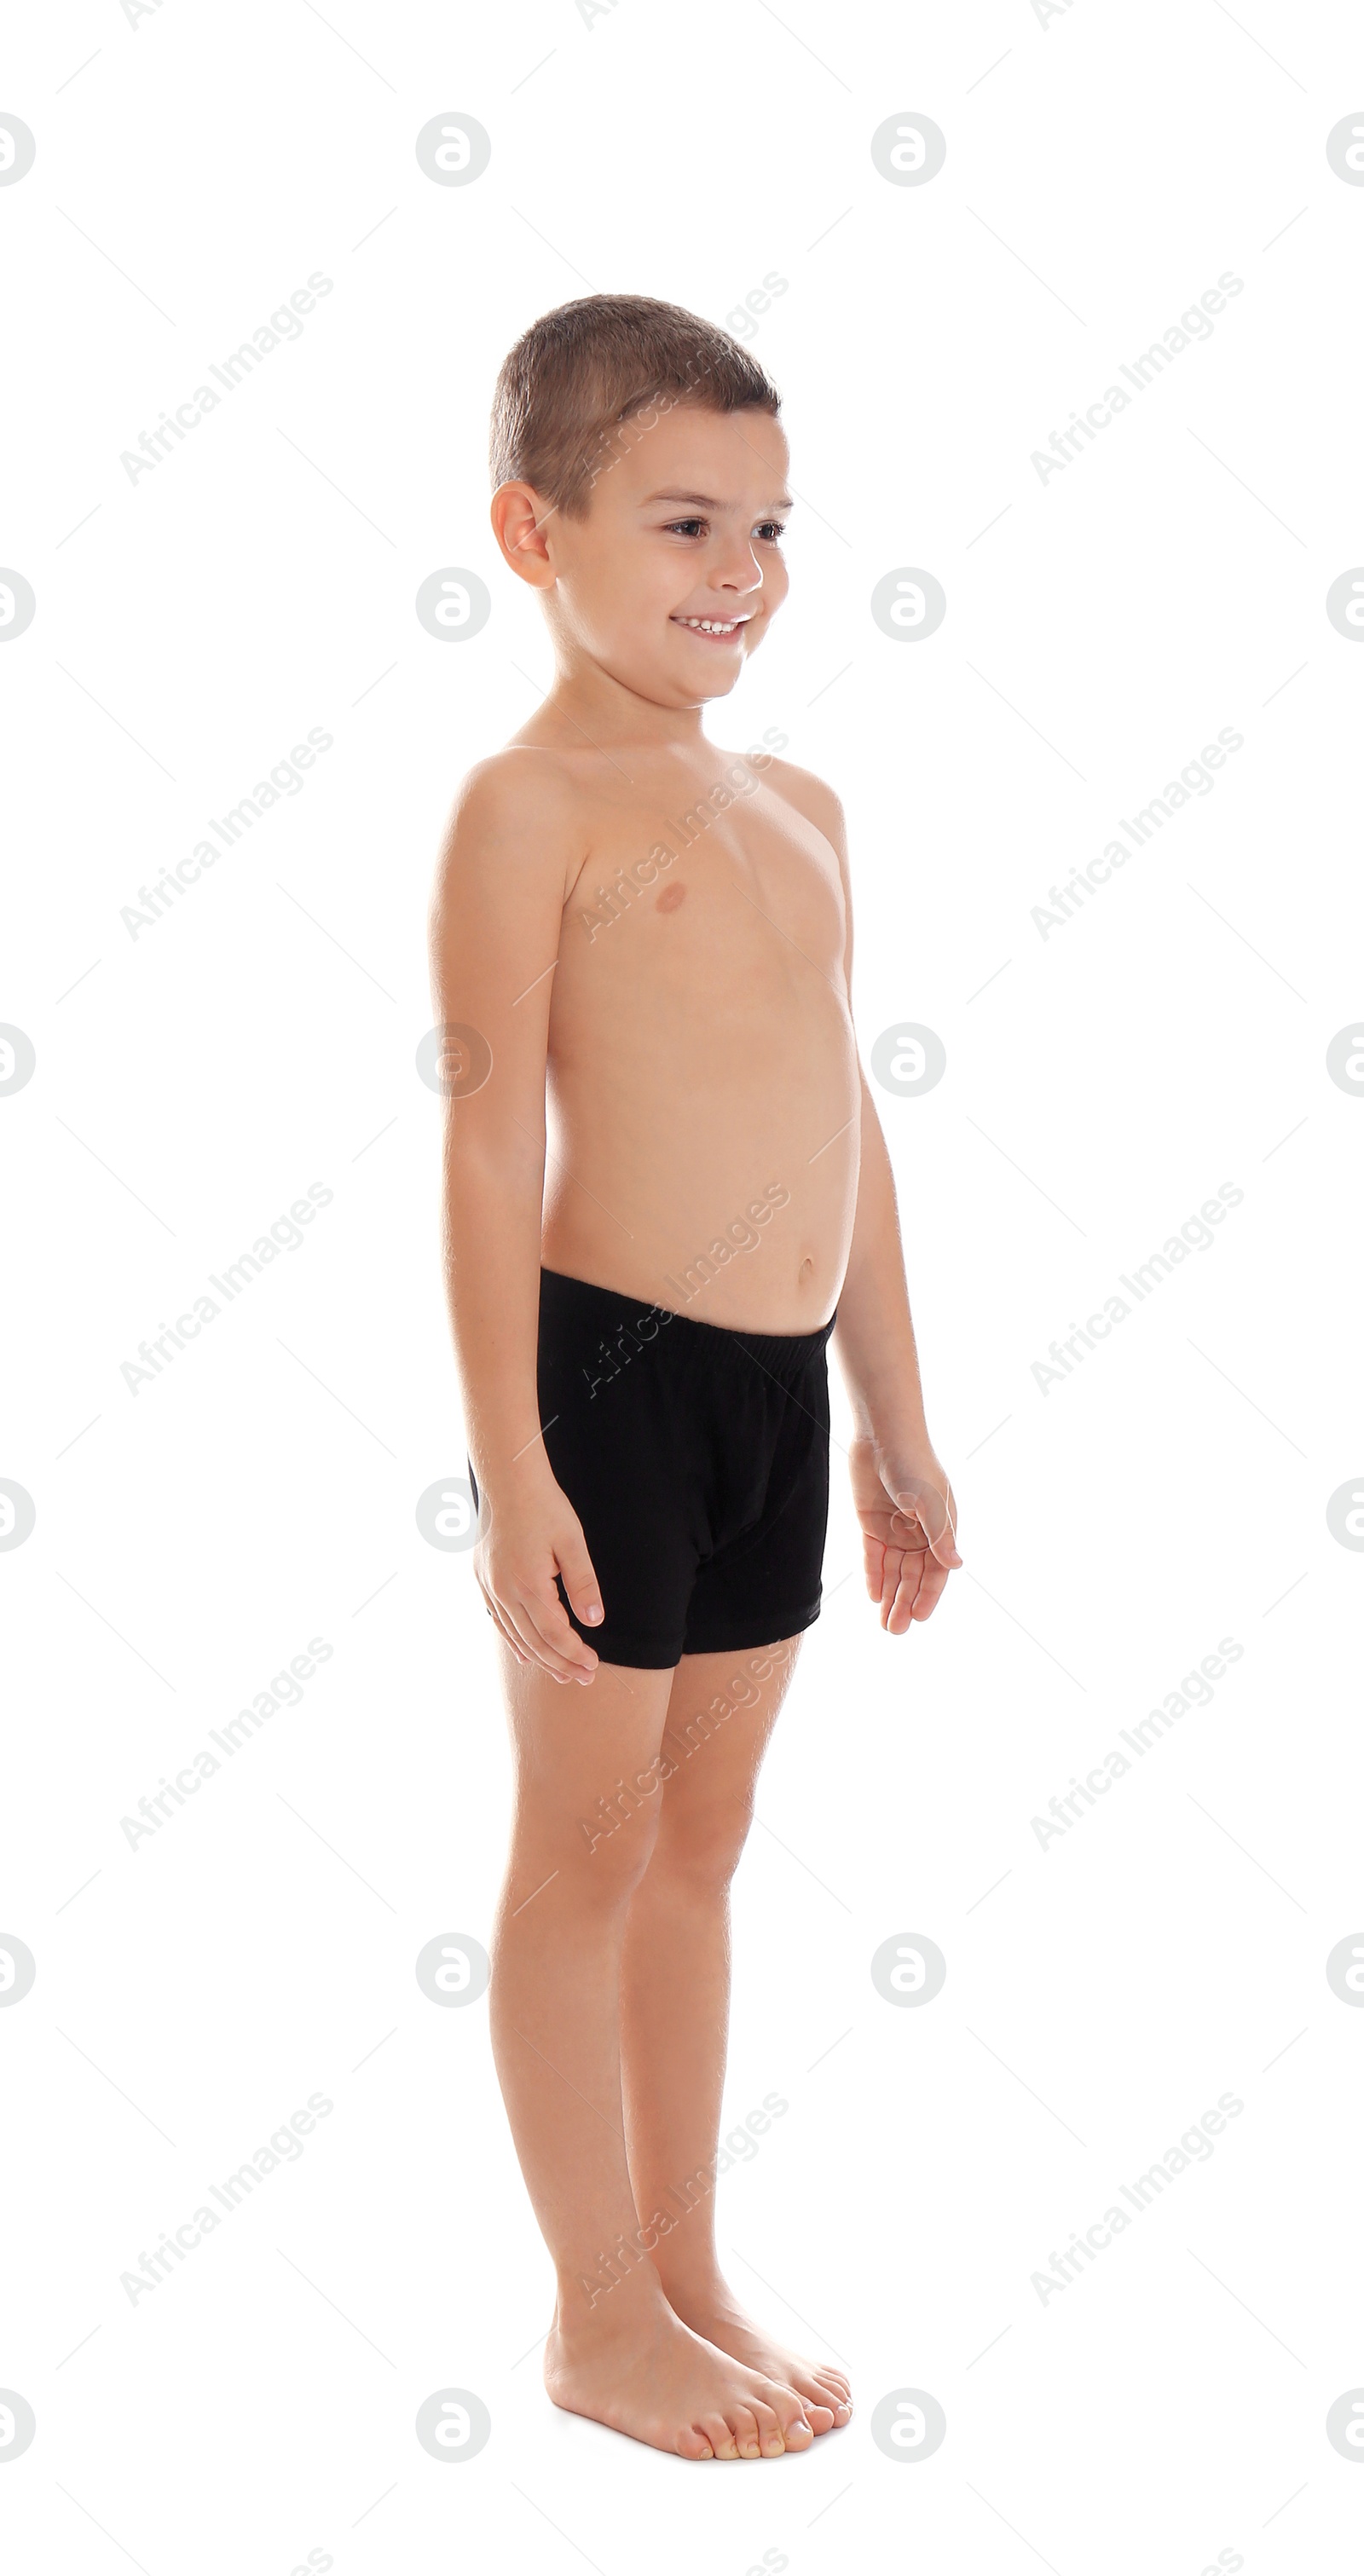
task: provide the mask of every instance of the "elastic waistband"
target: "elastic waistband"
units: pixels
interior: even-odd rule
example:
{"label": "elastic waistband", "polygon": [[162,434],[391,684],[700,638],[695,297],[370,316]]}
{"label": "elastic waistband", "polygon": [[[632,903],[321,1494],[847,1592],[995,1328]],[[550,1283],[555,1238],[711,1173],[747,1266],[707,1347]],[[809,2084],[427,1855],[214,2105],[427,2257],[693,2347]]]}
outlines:
{"label": "elastic waistband", "polygon": [[777,1373],[801,1368],[825,1349],[837,1320],[837,1309],[825,1324],[812,1333],[796,1335],[759,1333],[713,1324],[660,1305],[644,1306],[636,1298],[541,1267],[541,1306],[549,1299],[561,1307],[571,1306],[600,1332],[635,1328],[652,1323],[655,1331],[643,1337],[652,1340],[659,1327],[681,1325],[684,1334],[697,1333],[740,1348],[761,1365]]}

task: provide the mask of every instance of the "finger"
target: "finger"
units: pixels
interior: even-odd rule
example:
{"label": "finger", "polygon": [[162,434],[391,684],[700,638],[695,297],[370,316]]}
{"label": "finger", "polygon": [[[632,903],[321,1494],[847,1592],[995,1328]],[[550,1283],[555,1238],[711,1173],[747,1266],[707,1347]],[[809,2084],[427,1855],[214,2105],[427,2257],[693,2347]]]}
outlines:
{"label": "finger", "polygon": [[558,1569],[575,1615],[587,1625],[599,1625],[605,1617],[600,1588],[580,1527],[575,1534],[559,1542],[556,1552]]}
{"label": "finger", "polygon": [[941,1597],[949,1578],[950,1569],[928,1554],[922,1561],[922,1570],[914,1611],[915,1619],[921,1623],[928,1618]]}
{"label": "finger", "polygon": [[504,1599],[490,1593],[486,1596],[491,1611],[511,1651],[521,1664],[544,1666],[543,1648],[531,1624],[522,1613],[516,1596],[510,1592]]}
{"label": "finger", "polygon": [[867,1591],[871,1601],[880,1603],[883,1588],[885,1549],[883,1542],[869,1535],[864,1535],[864,1571]]}
{"label": "finger", "polygon": [[[562,1683],[589,1681],[595,1669],[595,1657],[590,1670],[585,1671],[558,1651],[539,1623],[547,1618],[546,1605],[531,1595],[517,1593],[501,1605],[528,1659]],[[564,1625],[570,1639],[578,1643],[565,1619]]]}
{"label": "finger", "polygon": [[511,1627],[494,1612],[494,1623],[505,1644],[519,1666],[528,1666],[532,1661],[532,1657],[522,1646]]}
{"label": "finger", "polygon": [[919,1593],[926,1558],[917,1554],[906,1554],[902,1561],[901,1576],[887,1616],[883,1623],[891,1635],[906,1634],[912,1626],[914,1605]]}
{"label": "finger", "polygon": [[960,1565],[962,1561],[957,1551],[955,1535],[956,1513],[955,1500],[949,1488],[947,1496],[931,1485],[923,1485],[904,1496],[896,1497],[902,1508],[912,1512],[919,1522],[928,1545],[940,1562],[949,1567]]}
{"label": "finger", "polygon": [[530,1660],[504,1618],[494,1597],[480,1581],[480,1587],[486,1607],[501,1637],[515,1656],[519,1664]]}
{"label": "finger", "polygon": [[935,1557],[945,1570],[953,1570],[964,1563],[957,1546],[955,1507],[949,1503],[944,1508],[944,1520],[941,1530],[928,1530],[929,1543]]}
{"label": "finger", "polygon": [[517,1608],[531,1624],[533,1631],[531,1643],[574,1679],[590,1679],[595,1672],[598,1660],[597,1653],[577,1634],[556,1592],[547,1587],[543,1592],[526,1590],[518,1595]]}

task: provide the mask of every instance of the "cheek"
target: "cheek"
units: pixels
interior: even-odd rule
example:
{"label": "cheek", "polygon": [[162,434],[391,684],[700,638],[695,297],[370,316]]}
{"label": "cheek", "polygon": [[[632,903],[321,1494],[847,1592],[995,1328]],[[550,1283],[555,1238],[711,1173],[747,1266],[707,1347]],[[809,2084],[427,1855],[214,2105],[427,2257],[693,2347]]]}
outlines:
{"label": "cheek", "polygon": [[649,614],[624,578],[599,578],[595,571],[589,581],[580,581],[564,600],[568,623],[576,642],[612,672],[623,677],[642,654],[651,620]]}
{"label": "cheek", "polygon": [[785,601],[790,587],[790,573],[784,560],[778,559],[764,568],[763,597],[765,611],[769,616]]}

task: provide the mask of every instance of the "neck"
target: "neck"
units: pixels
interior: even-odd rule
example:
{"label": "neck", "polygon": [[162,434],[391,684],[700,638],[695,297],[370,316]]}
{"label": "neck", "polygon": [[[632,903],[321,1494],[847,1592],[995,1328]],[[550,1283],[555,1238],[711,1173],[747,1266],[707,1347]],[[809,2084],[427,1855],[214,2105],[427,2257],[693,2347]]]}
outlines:
{"label": "neck", "polygon": [[575,657],[571,662],[561,658],[558,673],[538,713],[522,731],[543,740],[548,732],[557,743],[606,746],[674,744],[685,747],[705,739],[700,706],[667,707],[639,694],[588,659]]}

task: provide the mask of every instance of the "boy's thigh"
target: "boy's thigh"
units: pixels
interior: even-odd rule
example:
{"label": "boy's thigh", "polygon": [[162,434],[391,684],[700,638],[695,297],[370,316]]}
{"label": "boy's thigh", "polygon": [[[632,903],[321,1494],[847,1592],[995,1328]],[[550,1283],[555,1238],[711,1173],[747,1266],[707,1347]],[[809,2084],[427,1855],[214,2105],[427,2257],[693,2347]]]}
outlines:
{"label": "boy's thigh", "polygon": [[799,1634],[767,1646],[683,1656],[672,1677],[661,1753],[668,1768],[664,1792],[664,1817],[680,1822],[709,1809],[746,1805],[799,1652]]}
{"label": "boy's thigh", "polygon": [[660,1784],[662,1744],[674,1672],[599,1663],[591,1684],[559,1683],[540,1666],[518,1664],[504,1642],[499,1646],[515,1761],[518,1817],[523,1824],[533,1816],[543,1824],[565,1819],[575,1833],[580,1819],[598,1811],[599,1801],[621,1801],[623,1782],[628,1802],[650,1797]]}

